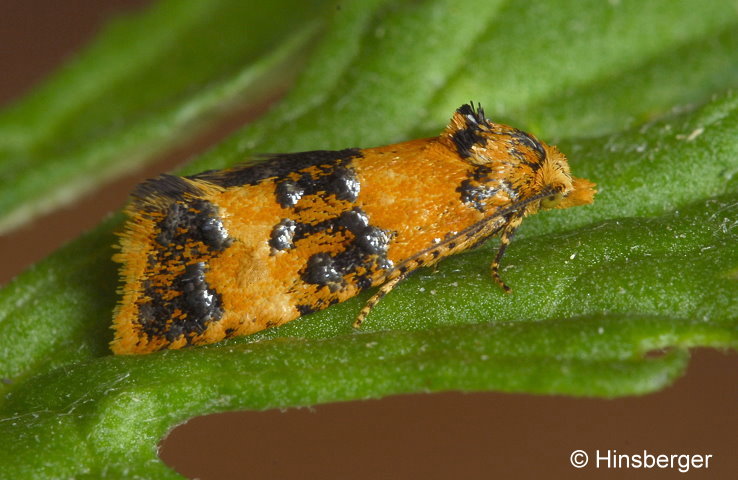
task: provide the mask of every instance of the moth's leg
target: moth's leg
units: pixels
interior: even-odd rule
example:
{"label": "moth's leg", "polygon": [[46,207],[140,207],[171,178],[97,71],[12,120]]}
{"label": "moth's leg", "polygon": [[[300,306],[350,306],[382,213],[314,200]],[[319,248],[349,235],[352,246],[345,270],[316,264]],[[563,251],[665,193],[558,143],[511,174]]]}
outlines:
{"label": "moth's leg", "polygon": [[503,229],[502,231],[499,248],[495,257],[491,264],[491,273],[494,280],[506,293],[511,293],[511,288],[504,283],[499,274],[499,266],[506,249],[513,237],[516,230],[522,222],[523,215],[516,215],[510,219]]}
{"label": "moth's leg", "polygon": [[407,277],[407,272],[398,276],[390,280],[380,286],[378,291],[369,299],[358,315],[353,324],[353,328],[359,329],[362,323],[375,305],[401,281]]}

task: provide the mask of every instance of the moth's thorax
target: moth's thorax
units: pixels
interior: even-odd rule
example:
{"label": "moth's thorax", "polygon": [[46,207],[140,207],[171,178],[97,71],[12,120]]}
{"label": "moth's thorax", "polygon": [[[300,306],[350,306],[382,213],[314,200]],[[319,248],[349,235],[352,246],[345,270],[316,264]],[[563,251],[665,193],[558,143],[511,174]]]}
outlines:
{"label": "moth's thorax", "polygon": [[469,195],[480,209],[495,210],[504,205],[521,205],[527,215],[533,213],[540,208],[551,208],[573,190],[572,180],[566,158],[555,148],[540,141],[533,135],[509,126],[491,122],[485,118],[482,111],[462,107],[456,113],[439,140],[459,158],[473,167],[469,186],[474,188]]}

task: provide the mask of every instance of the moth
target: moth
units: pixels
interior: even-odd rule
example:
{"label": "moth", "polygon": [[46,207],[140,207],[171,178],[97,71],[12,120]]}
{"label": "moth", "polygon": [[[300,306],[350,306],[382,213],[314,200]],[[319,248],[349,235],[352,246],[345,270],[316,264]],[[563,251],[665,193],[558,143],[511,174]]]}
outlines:
{"label": "moth", "polygon": [[596,192],[592,182],[572,176],[565,155],[528,133],[487,119],[482,108],[471,103],[459,107],[440,136],[367,149],[324,150],[274,155],[264,161],[182,177],[164,174],[137,186],[125,211],[128,219],[120,236],[119,252],[112,258],[121,264],[122,297],[114,312],[112,351],[118,354],[138,354],[216,342],[233,336],[246,335],[290,321],[348,299],[369,288],[380,287],[358,314],[353,326],[359,327],[378,300],[416,269],[431,265],[498,235],[501,243],[491,264],[491,277],[506,291],[510,290],[499,276],[500,261],[514,233],[525,217],[541,210],[590,204]]}

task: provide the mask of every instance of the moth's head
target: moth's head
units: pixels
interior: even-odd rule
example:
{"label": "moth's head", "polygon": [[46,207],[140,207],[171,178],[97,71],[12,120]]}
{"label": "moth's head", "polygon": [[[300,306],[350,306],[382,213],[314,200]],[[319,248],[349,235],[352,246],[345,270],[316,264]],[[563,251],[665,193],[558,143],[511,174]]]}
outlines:
{"label": "moth's head", "polygon": [[541,199],[540,208],[544,209],[573,207],[592,203],[596,190],[596,184],[586,179],[571,176],[567,159],[556,147],[543,144],[546,151],[546,157],[540,168],[536,173],[536,189],[543,194],[550,193]]}
{"label": "moth's head", "polygon": [[544,209],[557,208],[561,202],[573,191],[573,181],[570,172],[569,166],[565,156],[555,147],[549,146],[544,144],[545,156],[535,173],[535,190],[540,194],[549,193],[540,200],[540,207]]}
{"label": "moth's head", "polygon": [[441,141],[456,152],[463,160],[474,165],[492,165],[505,170],[509,180],[523,197],[528,198],[544,195],[539,202],[535,202],[535,208],[564,208],[591,203],[595,192],[594,184],[585,179],[576,178],[571,176],[567,159],[557,148],[540,141],[533,135],[509,126],[491,122],[487,119],[481,106],[470,103],[462,106],[456,111],[449,124],[441,135]]}

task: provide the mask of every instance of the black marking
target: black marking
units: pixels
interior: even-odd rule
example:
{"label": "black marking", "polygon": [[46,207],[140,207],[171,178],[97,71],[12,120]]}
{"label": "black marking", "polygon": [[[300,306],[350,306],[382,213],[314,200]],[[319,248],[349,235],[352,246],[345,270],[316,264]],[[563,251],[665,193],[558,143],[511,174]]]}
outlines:
{"label": "black marking", "polygon": [[338,225],[343,226],[356,235],[360,233],[369,226],[369,222],[368,217],[364,211],[357,207],[352,208],[354,209],[342,213],[338,220]]}
{"label": "black marking", "polygon": [[[285,218],[280,221],[272,230],[270,241],[270,246],[278,250],[283,250],[295,247],[295,244],[299,241],[321,232],[335,232],[338,227],[338,219],[334,218],[330,218],[316,223],[311,223],[297,222],[291,219]],[[277,248],[283,246],[286,248]]]}
{"label": "black marking", "polygon": [[216,216],[211,216],[204,221],[199,227],[199,230],[204,243],[213,250],[217,251],[221,251],[231,245],[232,241],[220,218]]}
{"label": "black marking", "polygon": [[394,267],[394,263],[390,260],[387,258],[383,256],[378,256],[375,262],[377,269],[387,272],[393,269]]}
{"label": "black marking", "polygon": [[367,275],[357,275],[355,278],[355,283],[359,290],[363,290],[368,288],[371,287],[372,282],[370,277]]}
{"label": "black marking", "polygon": [[467,125],[472,125],[474,124],[486,126],[490,126],[485,114],[484,109],[478,104],[475,109],[474,102],[470,102],[470,104],[465,104],[458,108],[456,111],[465,117]]}
{"label": "black marking", "polygon": [[335,260],[331,255],[325,252],[321,252],[311,256],[308,260],[305,270],[302,277],[305,282],[329,287],[333,291],[338,289],[343,279],[337,268]]}
{"label": "black marking", "polygon": [[463,158],[469,158],[472,154],[472,147],[477,144],[482,145],[485,143],[484,137],[478,133],[479,131],[478,127],[469,128],[468,128],[458,130],[452,134],[451,138],[455,145],[458,153]]}
{"label": "black marking", "polygon": [[[177,296],[166,300],[164,296],[169,288],[147,288],[145,294],[151,300],[139,306],[139,321],[144,332],[150,337],[159,337],[163,336],[170,342],[174,342],[184,334],[189,345],[192,337],[205,331],[209,323],[220,320],[224,312],[220,294],[209,286],[204,278],[208,267],[205,262],[198,262],[187,266],[183,272],[175,278],[170,288],[181,293]],[[184,314],[184,318],[177,318],[172,323],[168,322],[178,312]]]}
{"label": "black marking", "polygon": [[305,224],[297,223],[293,242],[318,232],[329,230],[334,232],[345,230],[352,234],[345,237],[342,251],[332,255],[324,251],[311,256],[301,273],[301,278],[308,283],[326,286],[333,292],[346,287],[348,280],[360,290],[371,286],[372,280],[378,271],[389,271],[395,266],[386,256],[393,234],[378,227],[371,225],[368,216],[357,206],[351,210],[343,212],[340,216],[314,224]]}
{"label": "black marking", "polygon": [[296,305],[296,309],[300,312],[300,316],[305,315],[324,309],[339,302],[338,298],[334,297],[332,298],[323,298],[319,300],[314,304],[300,304]]}
{"label": "black marking", "polygon": [[333,167],[319,166],[320,174],[303,172],[297,181],[290,178],[278,182],[275,191],[276,199],[283,208],[294,207],[303,196],[318,194],[322,196],[333,195],[340,200],[355,202],[360,190],[360,183],[354,171],[348,167],[340,166]]}
{"label": "black marking", "polygon": [[305,189],[297,182],[290,179],[286,179],[277,183],[275,192],[278,203],[284,208],[293,207],[302,197],[305,193]]}
{"label": "black marking", "polygon": [[360,189],[360,183],[354,171],[348,168],[343,167],[337,168],[331,176],[328,193],[333,193],[339,200],[343,200],[351,202],[355,202],[358,196]]}
{"label": "black marking", "polygon": [[294,238],[297,228],[297,223],[291,219],[285,218],[273,228],[270,239],[269,244],[275,251],[282,251],[294,248]]}
{"label": "black marking", "polygon": [[485,145],[486,141],[482,133],[491,127],[490,123],[486,118],[483,109],[479,105],[475,108],[474,104],[470,103],[462,106],[456,111],[465,118],[465,127],[454,132],[451,137],[459,155],[463,158],[470,157],[473,153],[472,149],[474,145]]}
{"label": "black marking", "polygon": [[157,223],[158,234],[155,240],[163,247],[183,246],[195,242],[201,242],[212,251],[219,252],[225,250],[232,242],[219,216],[218,209],[215,205],[208,201],[200,199],[194,199],[187,203],[177,202],[169,205],[166,217]]}
{"label": "black marking", "polygon": [[362,268],[368,271],[375,269],[379,269],[386,270],[392,268],[392,262],[383,255],[373,254],[362,247],[358,242],[355,241],[348,244],[345,250],[338,253],[335,257],[335,263],[342,275],[347,275],[358,272]]}
{"label": "black marking", "polygon": [[185,200],[188,195],[193,197],[202,196],[204,192],[200,189],[181,177],[167,174],[163,174],[157,177],[149,179],[139,184],[134,190],[131,195],[135,207],[149,212],[156,207],[150,203],[152,199],[163,198],[168,200],[179,201]]}
{"label": "black marking", "polygon": [[230,169],[205,172],[187,178],[207,181],[225,188],[247,185],[256,185],[267,179],[274,178],[286,178],[288,174],[312,167],[322,167],[326,170],[331,170],[338,166],[349,163],[353,158],[359,158],[363,156],[360,149],[349,149],[333,151],[320,150],[287,154],[280,154],[272,156],[262,163],[241,165]]}
{"label": "black marking", "polygon": [[182,293],[181,298],[189,317],[193,317],[197,320],[210,318],[212,310],[218,301],[215,290],[209,289],[205,277],[205,273],[207,269],[206,263],[202,262],[188,265],[185,270],[175,281],[180,287],[178,290]]}
{"label": "black marking", "polygon": [[491,177],[492,171],[489,167],[483,165],[479,165],[474,167],[471,173],[471,177],[466,179],[457,187],[456,191],[460,193],[460,198],[463,203],[469,204],[478,211],[483,212],[487,210],[486,204],[488,199],[496,195],[499,189],[489,184],[497,181]]}
{"label": "black marking", "polygon": [[300,316],[306,315],[314,312],[319,310],[319,308],[314,308],[313,306],[306,304],[300,304],[296,306],[296,307],[300,314]]}
{"label": "black marking", "polygon": [[358,247],[369,254],[378,255],[385,255],[387,252],[391,238],[386,231],[374,226],[368,226],[356,238],[356,242]]}
{"label": "black marking", "polygon": [[[148,301],[139,305],[138,320],[143,332],[151,338],[164,337],[171,343],[184,335],[189,343],[195,335],[202,333],[210,322],[221,320],[223,312],[221,295],[206,283],[207,262],[229,247],[233,241],[220,218],[218,208],[210,202],[199,198],[189,198],[185,201],[177,201],[167,206],[165,217],[156,223],[156,241],[160,246],[148,254],[145,278],[149,279],[142,283],[143,297]],[[154,284],[150,279],[154,276],[171,274],[180,270],[168,284]],[[180,295],[172,296],[170,292],[176,292]]]}
{"label": "black marking", "polygon": [[545,149],[539,141],[534,137],[528,133],[517,129],[513,129],[513,132],[508,134],[511,138],[516,144],[523,145],[535,151],[540,159],[544,159],[546,155]]}
{"label": "black marking", "polygon": [[[157,243],[166,247],[173,243],[178,235],[182,235],[178,231],[180,227],[187,228],[192,220],[188,218],[186,205],[182,203],[173,203],[168,209],[166,217],[160,221],[157,225],[159,232],[156,238]],[[181,239],[179,243],[183,243]]]}
{"label": "black marking", "polygon": [[297,222],[295,234],[293,238],[293,243],[309,237],[315,234],[326,231],[331,232],[335,232],[336,228],[336,218],[330,218],[313,224],[307,223]]}
{"label": "black marking", "polygon": [[378,227],[369,225],[369,221],[368,217],[364,211],[355,206],[352,210],[342,213],[338,220],[337,225],[345,228],[351,232],[355,237],[355,243],[365,254],[372,255],[386,255],[392,236],[390,233]]}
{"label": "black marking", "polygon": [[460,193],[462,203],[471,204],[477,211],[484,212],[486,209],[486,201],[497,194],[498,189],[482,184],[481,185],[469,179],[465,179],[456,190]]}

